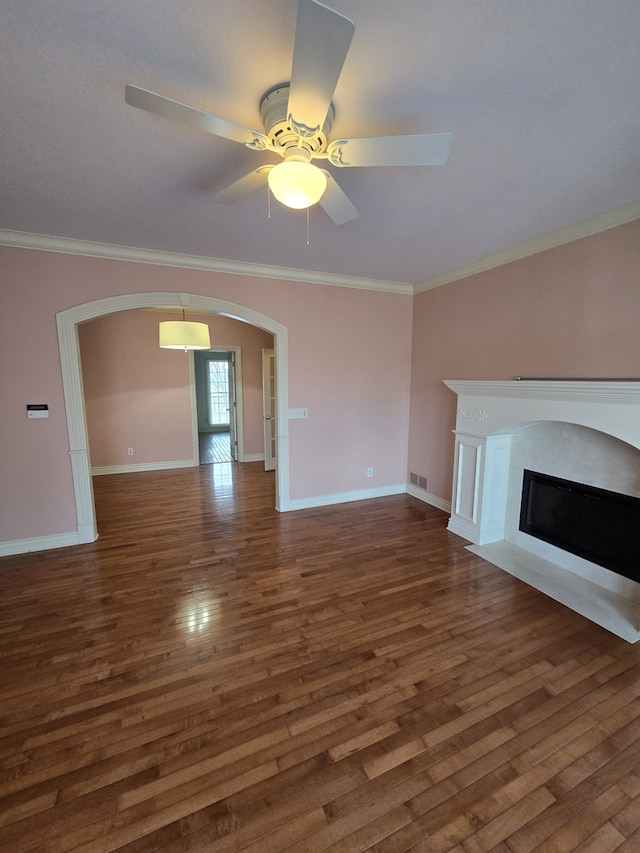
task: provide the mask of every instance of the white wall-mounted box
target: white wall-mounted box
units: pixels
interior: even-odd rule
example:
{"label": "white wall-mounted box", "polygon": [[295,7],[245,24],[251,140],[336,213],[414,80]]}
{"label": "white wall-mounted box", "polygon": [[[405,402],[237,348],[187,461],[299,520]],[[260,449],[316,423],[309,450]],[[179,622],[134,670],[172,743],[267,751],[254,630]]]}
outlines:
{"label": "white wall-mounted box", "polygon": [[49,409],[48,404],[26,404],[27,416],[28,419],[41,418],[49,418]]}

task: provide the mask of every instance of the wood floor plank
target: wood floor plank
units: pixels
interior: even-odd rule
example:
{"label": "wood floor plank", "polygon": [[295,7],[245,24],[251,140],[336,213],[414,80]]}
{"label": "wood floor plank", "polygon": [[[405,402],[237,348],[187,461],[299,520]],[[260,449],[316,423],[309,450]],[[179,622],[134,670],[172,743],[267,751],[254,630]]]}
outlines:
{"label": "wood floor plank", "polygon": [[98,477],[94,485],[100,539],[92,545],[0,558],[0,849],[15,853],[298,853],[327,850],[336,853],[445,853],[524,853],[533,850],[634,850],[640,848],[640,651],[470,553],[462,540],[447,531],[445,514],[406,495],[280,514],[274,511],[274,476],[255,462],[191,469]]}

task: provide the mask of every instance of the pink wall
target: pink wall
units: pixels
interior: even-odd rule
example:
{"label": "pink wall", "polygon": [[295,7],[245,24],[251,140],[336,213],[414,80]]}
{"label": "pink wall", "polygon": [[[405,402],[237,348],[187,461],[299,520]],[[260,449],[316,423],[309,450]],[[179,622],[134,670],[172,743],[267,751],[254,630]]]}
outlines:
{"label": "pink wall", "polygon": [[[22,249],[2,248],[0,252],[4,309],[0,316],[0,368],[2,456],[0,475],[0,542],[9,542],[76,531],[76,520],[56,330],[56,312],[113,295],[146,292],[194,293],[226,300],[269,316],[289,329],[289,405],[309,407],[308,420],[290,422],[290,490],[292,499],[400,484],[405,481],[408,426],[412,296],[296,283]],[[46,421],[26,421],[25,404],[49,402],[52,416]],[[366,478],[367,466],[375,467],[375,477]]]}
{"label": "pink wall", "polygon": [[[406,467],[411,334],[410,325],[411,297],[391,297],[387,294],[372,292],[359,300],[354,314],[354,292],[343,288],[322,288],[318,305],[324,315],[331,315],[331,324],[304,328],[301,323],[290,327],[290,349],[296,353],[296,371],[305,379],[290,389],[289,406],[309,408],[309,420],[290,420],[289,425],[290,440],[298,483],[315,483],[315,494],[329,494],[406,482]],[[291,496],[304,497],[310,493],[297,488]],[[374,468],[374,478],[366,479],[366,469]]]}
{"label": "pink wall", "polygon": [[[189,359],[184,352],[161,350],[158,345],[158,323],[170,316],[166,312],[144,311],[119,312],[81,324],[78,330],[80,343],[86,412],[92,467],[181,461],[193,459],[192,413],[189,383]],[[245,419],[245,454],[263,453],[261,349],[273,345],[273,336],[250,325],[225,317],[198,316],[190,313],[189,319],[209,323],[212,346],[239,346],[242,351],[243,395]],[[134,448],[134,457],[127,456],[128,447]]]}
{"label": "pink wall", "polygon": [[429,492],[450,501],[453,458],[453,429],[455,425],[455,395],[441,383],[443,379],[510,379],[516,376],[559,378],[640,378],[640,220],[523,259],[417,295],[414,301],[413,344],[409,446],[409,470],[429,477]]}
{"label": "pink wall", "polygon": [[[159,313],[144,311],[125,311],[103,317],[80,325],[78,329],[82,368],[87,425],[92,466],[97,467],[185,460],[193,458],[188,359],[184,352],[160,350],[158,343],[158,327]],[[135,450],[132,458],[126,454],[128,446]]]}

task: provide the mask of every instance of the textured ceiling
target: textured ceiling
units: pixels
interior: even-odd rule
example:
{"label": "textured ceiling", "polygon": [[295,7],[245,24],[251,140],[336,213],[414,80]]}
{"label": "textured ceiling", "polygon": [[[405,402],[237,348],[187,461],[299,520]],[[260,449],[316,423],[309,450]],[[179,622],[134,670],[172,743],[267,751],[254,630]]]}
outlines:
{"label": "textured ceiling", "polygon": [[0,33],[0,229],[26,232],[405,283],[417,283],[496,252],[640,198],[640,3],[636,0],[482,0],[401,0],[332,0],[328,5],[355,21],[356,31],[334,98],[336,117],[331,138],[425,132],[454,132],[450,162],[440,167],[335,169],[334,174],[360,212],[359,218],[338,228],[319,207],[310,213],[311,243],[306,245],[306,217],[272,202],[268,220],[266,190],[251,194],[229,207],[211,202],[212,193],[266,160],[243,146],[128,106],[124,100],[125,84],[132,83],[260,130],[259,101],[266,89],[289,79],[297,0],[3,0]]}

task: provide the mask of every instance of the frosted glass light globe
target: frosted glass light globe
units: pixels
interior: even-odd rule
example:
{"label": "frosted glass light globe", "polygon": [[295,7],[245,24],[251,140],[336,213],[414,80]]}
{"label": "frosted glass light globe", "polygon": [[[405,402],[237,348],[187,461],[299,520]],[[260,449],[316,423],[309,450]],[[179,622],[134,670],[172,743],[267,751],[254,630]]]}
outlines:
{"label": "frosted glass light globe", "polygon": [[306,160],[288,159],[269,170],[268,179],[269,188],[277,200],[286,206],[296,209],[305,209],[318,202],[326,190],[327,184],[327,175],[320,169]]}

